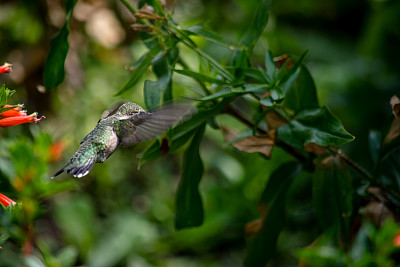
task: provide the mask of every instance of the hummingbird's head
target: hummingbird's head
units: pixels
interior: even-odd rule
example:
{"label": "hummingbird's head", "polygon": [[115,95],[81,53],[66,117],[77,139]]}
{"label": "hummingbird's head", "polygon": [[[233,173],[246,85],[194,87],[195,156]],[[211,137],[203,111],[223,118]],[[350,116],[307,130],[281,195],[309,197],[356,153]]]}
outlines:
{"label": "hummingbird's head", "polygon": [[131,116],[136,114],[140,112],[144,112],[144,109],[138,105],[134,103],[129,102],[120,106],[116,114],[123,117],[127,116]]}

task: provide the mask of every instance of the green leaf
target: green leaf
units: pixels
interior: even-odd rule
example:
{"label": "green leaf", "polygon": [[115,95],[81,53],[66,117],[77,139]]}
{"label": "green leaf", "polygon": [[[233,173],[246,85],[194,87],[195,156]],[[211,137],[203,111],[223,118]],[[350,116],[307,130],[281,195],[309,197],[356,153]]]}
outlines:
{"label": "green leaf", "polygon": [[368,139],[370,154],[371,152],[371,156],[374,162],[377,162],[379,157],[379,152],[381,147],[382,139],[381,133],[375,130],[370,130]]}
{"label": "green leaf", "polygon": [[295,82],[291,88],[287,91],[285,99],[285,106],[297,112],[304,109],[316,108],[319,107],[319,104],[315,85],[311,75],[306,67],[303,64],[300,68],[300,71]]}
{"label": "green leaf", "polygon": [[203,74],[187,70],[183,70],[175,69],[173,70],[178,73],[195,79],[198,80],[212,84],[227,84],[227,82],[223,80],[217,79]]}
{"label": "green leaf", "polygon": [[240,50],[244,47],[234,42],[228,40],[208,29],[207,29],[202,25],[195,25],[187,28],[187,30],[196,34],[202,37],[207,40],[208,40],[217,44],[228,48],[232,50]]}
{"label": "green leaf", "polygon": [[275,101],[280,100],[284,98],[284,94],[283,93],[278,87],[275,87],[270,89],[271,98]]}
{"label": "green leaf", "polygon": [[155,61],[153,65],[153,71],[156,75],[158,77],[157,81],[145,81],[144,88],[144,95],[146,107],[150,109],[158,106],[161,104],[161,100],[167,101],[172,99],[172,70],[175,64],[180,51],[176,52],[177,49],[170,49],[162,56]]}
{"label": "green leaf", "polygon": [[273,58],[272,52],[269,50],[268,50],[265,57],[265,60],[266,74],[268,82],[270,82],[274,80],[276,75],[276,66],[274,61]]}
{"label": "green leaf", "polygon": [[70,32],[69,25],[72,16],[73,10],[77,0],[66,0],[66,21],[64,25],[61,29],[52,39],[50,45],[50,50],[45,64],[44,71],[44,83],[45,87],[49,90],[54,88],[60,84],[64,80],[65,74],[65,68],[64,70],[65,61],[69,48],[69,42],[68,37]]}
{"label": "green leaf", "polygon": [[161,47],[157,44],[152,47],[147,53],[137,64],[137,66],[129,80],[125,84],[115,96],[117,96],[123,93],[133,87],[140,79],[148,67],[155,56],[161,51]]}
{"label": "green leaf", "polygon": [[335,157],[331,156],[318,164],[313,176],[313,204],[316,217],[322,229],[326,232],[335,236],[341,233],[349,242],[350,218],[353,206],[352,201],[352,196],[353,192],[351,175],[345,163],[337,156]]}
{"label": "green leaf", "polygon": [[286,195],[289,188],[294,178],[299,174],[302,169],[301,164],[293,162],[283,164],[279,167],[271,174],[266,187],[261,197],[260,204],[266,213],[263,219],[262,227],[259,233],[255,236],[251,236],[248,240],[248,250],[244,264],[247,267],[263,267],[273,256],[276,250],[276,243],[279,235],[285,225],[286,215],[285,209]]}
{"label": "green leaf", "polygon": [[284,142],[293,146],[299,149],[303,149],[304,145],[312,142],[322,146],[335,146],[344,144],[353,141],[354,137],[346,131],[340,121],[330,113],[330,111],[325,107],[319,108],[307,109],[299,112],[289,123],[278,128],[278,135]]}
{"label": "green leaf", "polygon": [[398,143],[396,147],[392,148],[388,153],[384,154],[384,157],[378,159],[378,164],[376,170],[376,174],[378,178],[378,182],[384,190],[387,195],[391,201],[400,207],[400,144]]}
{"label": "green leaf", "polygon": [[260,3],[259,7],[256,9],[257,11],[256,15],[253,21],[249,26],[247,29],[246,33],[242,39],[240,43],[240,44],[245,46],[248,47],[248,53],[251,54],[254,47],[257,41],[262,34],[267,24],[269,17],[269,9],[270,1],[268,0],[261,0]]}
{"label": "green leaf", "polygon": [[176,229],[181,229],[189,227],[200,226],[203,222],[203,207],[201,198],[198,187],[204,170],[203,164],[199,152],[199,148],[204,132],[206,124],[204,123],[196,130],[191,143],[184,155],[183,170],[182,178],[178,187],[176,198],[176,208],[175,225]]}

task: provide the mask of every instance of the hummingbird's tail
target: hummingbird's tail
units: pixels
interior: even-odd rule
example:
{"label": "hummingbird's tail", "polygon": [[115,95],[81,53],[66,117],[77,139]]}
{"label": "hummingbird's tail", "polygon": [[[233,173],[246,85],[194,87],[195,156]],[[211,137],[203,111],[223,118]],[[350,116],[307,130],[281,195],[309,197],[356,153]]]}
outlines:
{"label": "hummingbird's tail", "polygon": [[69,174],[71,174],[75,177],[80,178],[88,174],[97,160],[97,154],[87,153],[82,157],[82,155],[79,149],[62,169],[55,173],[53,177],[50,178],[52,179],[58,175],[65,171]]}

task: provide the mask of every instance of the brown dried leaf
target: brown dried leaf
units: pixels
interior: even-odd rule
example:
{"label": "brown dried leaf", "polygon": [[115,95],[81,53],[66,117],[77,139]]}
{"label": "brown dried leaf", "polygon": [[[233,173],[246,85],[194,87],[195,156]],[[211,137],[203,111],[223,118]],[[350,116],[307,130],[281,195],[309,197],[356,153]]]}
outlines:
{"label": "brown dried leaf", "polygon": [[132,24],[131,27],[134,31],[145,32],[151,32],[153,29],[154,28],[150,25],[136,24]]}
{"label": "brown dried leaf", "polygon": [[266,123],[268,127],[268,131],[275,130],[281,126],[287,124],[288,122],[278,113],[274,110],[272,110],[266,114],[265,119]]}
{"label": "brown dried leaf", "polygon": [[273,59],[277,66],[280,68],[284,65],[287,60],[289,60],[288,64],[286,68],[286,70],[288,70],[294,65],[294,61],[290,59],[290,57],[286,54],[276,57]]}
{"label": "brown dried leaf", "polygon": [[392,109],[392,111],[396,119],[400,119],[400,99],[395,95],[391,98],[390,102]]}
{"label": "brown dried leaf", "polygon": [[233,146],[241,151],[249,153],[257,153],[255,152],[261,153],[266,156],[270,158],[275,142],[274,140],[270,135],[266,134],[264,135],[256,136],[252,136],[242,139],[233,145]]}
{"label": "brown dried leaf", "polygon": [[400,136],[400,99],[395,95],[391,98],[390,103],[392,107],[392,112],[394,116],[395,117],[393,121],[390,129],[388,133],[383,142],[384,144],[388,144],[389,143]]}
{"label": "brown dried leaf", "polygon": [[308,143],[304,146],[304,150],[308,152],[310,152],[320,157],[326,154],[327,150],[326,148],[315,143],[311,142],[312,143]]}
{"label": "brown dried leaf", "polygon": [[162,17],[154,13],[149,13],[145,12],[147,13],[137,13],[134,15],[135,17],[140,18],[152,20],[158,20],[162,19]]}
{"label": "brown dried leaf", "polygon": [[231,128],[225,127],[226,126],[221,126],[222,132],[224,136],[224,139],[228,142],[232,142],[236,137],[237,139],[238,134],[237,131],[236,131]]}
{"label": "brown dried leaf", "polygon": [[261,230],[263,223],[263,218],[258,218],[246,224],[244,229],[247,237],[252,236],[256,234]]}

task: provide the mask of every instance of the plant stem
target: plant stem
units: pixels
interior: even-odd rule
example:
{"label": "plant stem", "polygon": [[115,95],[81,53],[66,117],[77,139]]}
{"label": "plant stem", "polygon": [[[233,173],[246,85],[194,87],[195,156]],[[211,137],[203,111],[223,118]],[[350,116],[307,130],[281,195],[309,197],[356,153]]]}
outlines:
{"label": "plant stem", "polygon": [[123,5],[125,5],[125,6],[132,14],[133,15],[137,13],[137,11],[133,6],[128,0],[120,0]]}

